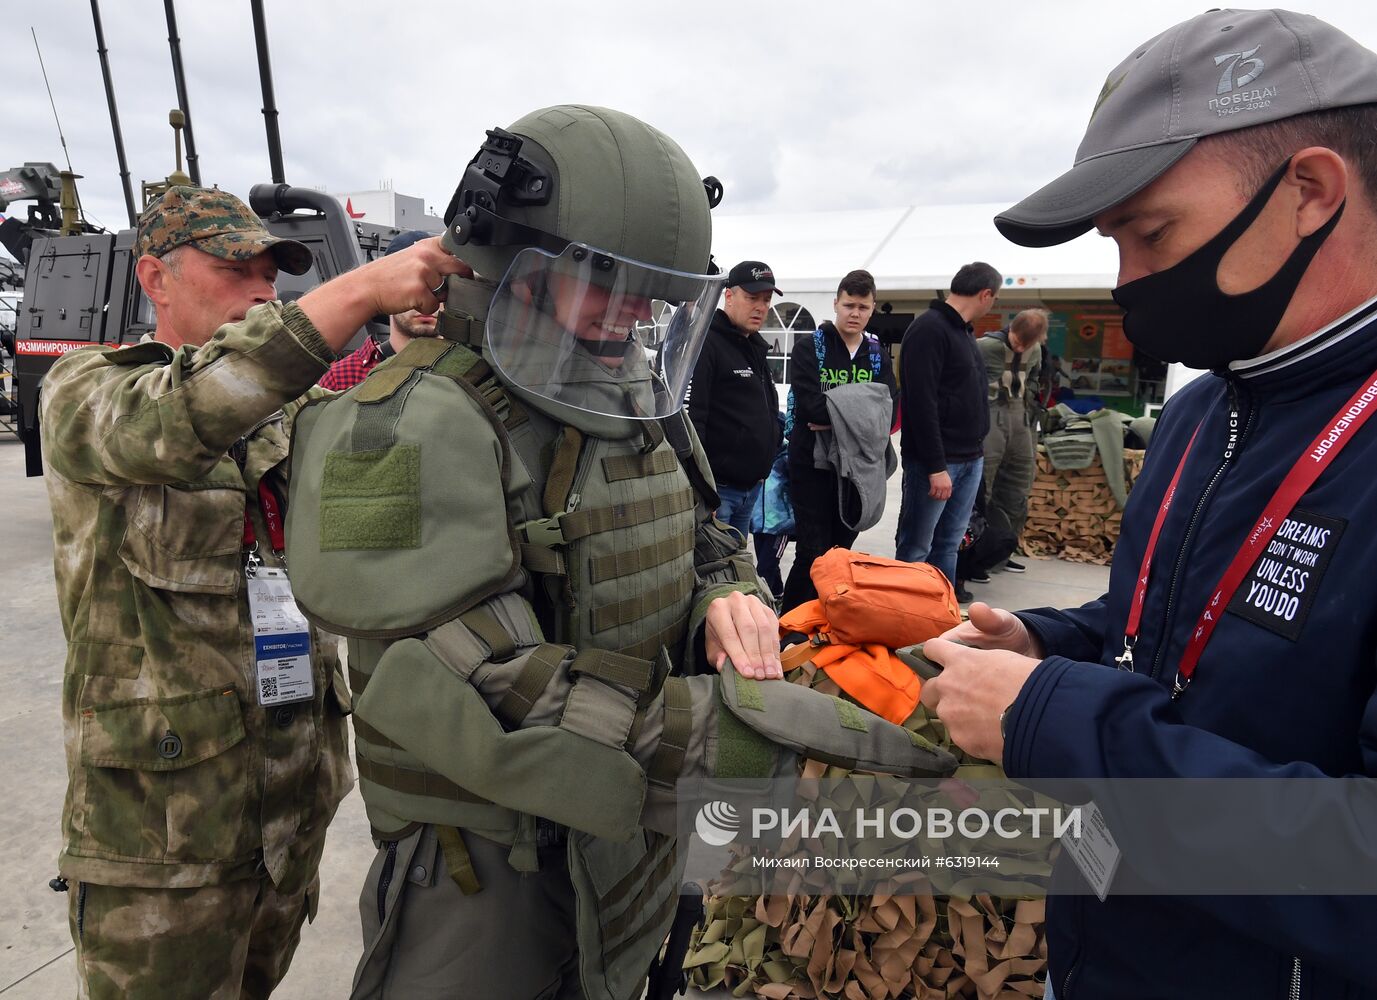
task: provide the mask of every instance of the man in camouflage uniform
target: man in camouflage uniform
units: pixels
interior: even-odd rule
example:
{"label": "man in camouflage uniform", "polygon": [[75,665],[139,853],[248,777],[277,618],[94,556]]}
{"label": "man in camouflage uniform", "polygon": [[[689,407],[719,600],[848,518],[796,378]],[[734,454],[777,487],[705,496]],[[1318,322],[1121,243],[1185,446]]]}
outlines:
{"label": "man in camouflage uniform", "polygon": [[438,307],[432,288],[464,266],[431,241],[358,269],[283,305],[274,300],[277,268],[303,273],[311,262],[304,245],[272,237],[242,201],[221,192],[175,186],[145,211],[138,230],[136,276],[158,315],[153,340],[129,348],[93,347],[66,354],[46,377],[42,399],[42,440],[53,512],[57,590],[68,651],[62,704],[69,775],[59,873],[70,888],[70,916],[82,996],[101,998],[266,998],[285,973],[305,918],[314,913],[325,828],[352,782],[343,723],[349,701],[334,654],[313,633],[309,651],[310,697],[291,704],[261,705],[257,697],[255,639],[246,592],[246,564],[283,565],[266,514],[285,493],[285,456],[294,415],[308,390],[362,323],[374,315]]}

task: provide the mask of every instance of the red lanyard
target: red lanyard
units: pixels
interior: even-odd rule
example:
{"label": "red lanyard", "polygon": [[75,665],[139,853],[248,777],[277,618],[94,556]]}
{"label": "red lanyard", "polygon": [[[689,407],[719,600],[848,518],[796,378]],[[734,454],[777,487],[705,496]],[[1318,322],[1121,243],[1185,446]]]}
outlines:
{"label": "red lanyard", "polygon": [[[258,486],[259,503],[267,526],[272,550],[280,554],[285,548],[285,538],[279,502],[265,480],[260,479]],[[251,553],[255,552],[257,543],[256,533],[247,509],[244,516],[243,545]]]}
{"label": "red lanyard", "polygon": [[[1356,391],[1300,456],[1268,502],[1239,551],[1218,582],[1198,619],[1179,664],[1172,697],[1178,697],[1185,689],[1220,617],[1251,567],[1303,495],[1351,440],[1372,413],[1372,404],[1377,401],[1377,370],[1366,383]],[[1135,591],[1125,631],[1125,652],[1115,659],[1122,669],[1132,669],[1132,650],[1137,641],[1153,557],[1162,527],[1178,486],[1181,475],[1199,431],[1198,426],[1180,461],[1155,520],[1135,586]]]}

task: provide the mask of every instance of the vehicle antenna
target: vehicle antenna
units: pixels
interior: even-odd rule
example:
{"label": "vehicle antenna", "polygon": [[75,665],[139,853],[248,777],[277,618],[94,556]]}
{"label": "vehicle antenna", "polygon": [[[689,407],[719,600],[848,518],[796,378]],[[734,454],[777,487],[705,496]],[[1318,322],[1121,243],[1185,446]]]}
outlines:
{"label": "vehicle antenna", "polygon": [[74,181],[81,175],[75,175],[71,162],[67,144],[50,86],[35,29],[31,25],[31,31],[41,70],[58,130],[61,145],[67,165],[67,171],[62,173],[63,188],[62,192],[63,230],[64,235],[80,231],[76,221],[79,216],[84,224],[85,216]]}
{"label": "vehicle antenna", "polygon": [[193,132],[178,30],[173,0],[164,0],[165,13],[175,86],[178,100],[178,107],[183,115],[182,130],[185,134],[187,170],[192,184],[198,188],[201,184],[198,158]]}
{"label": "vehicle antenna", "polygon": [[98,0],[90,0],[94,28],[97,44],[97,51],[100,62],[111,122],[122,188],[130,227],[134,228],[137,224],[137,217],[134,208],[130,178],[112,80],[100,13]]}
{"label": "vehicle antenna", "polygon": [[250,0],[254,29],[261,86],[264,105],[262,111],[264,115],[271,174],[274,185],[285,183],[285,176],[278,122],[278,113],[274,96],[271,65],[262,0]]}

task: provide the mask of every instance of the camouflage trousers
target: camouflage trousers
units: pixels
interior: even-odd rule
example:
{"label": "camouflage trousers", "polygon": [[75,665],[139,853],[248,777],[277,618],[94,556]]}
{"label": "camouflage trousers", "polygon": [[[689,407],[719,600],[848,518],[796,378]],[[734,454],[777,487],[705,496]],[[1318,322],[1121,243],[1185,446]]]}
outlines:
{"label": "camouflage trousers", "polygon": [[285,974],[299,940],[302,922],[313,915],[319,889],[318,877],[304,892],[285,896],[266,878],[186,889],[152,889],[75,883],[70,891],[69,922],[76,949],[79,1000],[252,1000],[269,996]]}
{"label": "camouflage trousers", "polygon": [[568,872],[565,845],[539,850],[539,872],[520,874],[507,863],[509,848],[466,831],[461,834],[480,891],[466,895],[452,878],[433,826],[425,825],[399,841],[382,843],[366,878],[360,899],[364,952],[355,976],[352,1000],[448,1000],[455,997],[501,997],[505,1000],[576,1000],[584,995],[579,981],[573,889]]}

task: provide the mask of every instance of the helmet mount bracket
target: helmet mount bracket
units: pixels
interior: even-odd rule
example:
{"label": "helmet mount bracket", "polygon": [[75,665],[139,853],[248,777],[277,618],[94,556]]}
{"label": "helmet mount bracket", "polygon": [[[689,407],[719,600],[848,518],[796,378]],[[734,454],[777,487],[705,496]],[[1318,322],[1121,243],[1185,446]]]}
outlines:
{"label": "helmet mount bracket", "polygon": [[554,187],[549,171],[520,154],[524,139],[502,128],[487,129],[485,141],[467,167],[444,216],[456,244],[478,243],[485,245],[534,245],[559,253],[569,242],[505,218],[498,213],[501,206],[532,206],[548,204]]}

